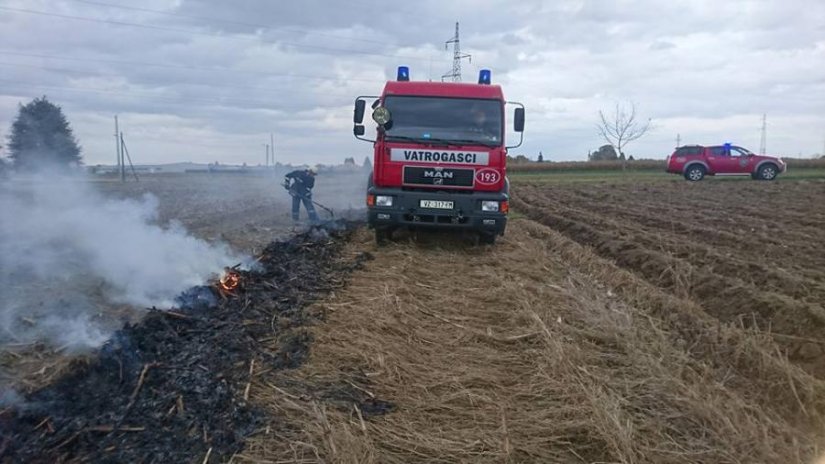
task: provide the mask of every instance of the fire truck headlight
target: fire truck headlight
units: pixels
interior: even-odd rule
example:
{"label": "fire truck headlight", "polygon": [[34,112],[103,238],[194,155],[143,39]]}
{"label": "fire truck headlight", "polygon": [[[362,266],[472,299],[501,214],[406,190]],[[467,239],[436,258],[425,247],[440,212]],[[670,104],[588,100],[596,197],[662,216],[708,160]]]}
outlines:
{"label": "fire truck headlight", "polygon": [[498,212],[499,210],[499,202],[497,201],[482,201],[481,205],[482,207],[482,211],[487,212]]}
{"label": "fire truck headlight", "polygon": [[373,111],[372,116],[373,120],[378,124],[383,126],[388,123],[391,119],[391,112],[385,107],[379,106]]}
{"label": "fire truck headlight", "polygon": [[391,207],[393,204],[393,197],[391,196],[381,195],[377,195],[375,200],[375,204],[376,206],[380,206]]}

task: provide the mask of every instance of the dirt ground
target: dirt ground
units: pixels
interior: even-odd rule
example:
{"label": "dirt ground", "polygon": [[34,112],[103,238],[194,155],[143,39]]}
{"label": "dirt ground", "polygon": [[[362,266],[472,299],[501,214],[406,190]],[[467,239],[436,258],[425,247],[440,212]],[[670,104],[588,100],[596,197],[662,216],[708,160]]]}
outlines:
{"label": "dirt ground", "polygon": [[[327,319],[312,329],[314,339],[309,362],[294,371],[263,374],[254,381],[250,397],[273,417],[295,424],[290,433],[260,431],[237,458],[241,462],[532,462],[769,463],[810,462],[822,453],[825,419],[822,346],[825,208],[825,183],[814,181],[763,183],[722,181],[694,185],[680,182],[645,185],[521,185],[514,189],[515,217],[505,237],[494,247],[480,248],[439,235],[377,247],[366,230],[350,244],[350,253],[370,252],[376,258],[355,274],[347,287],[315,306]],[[330,401],[299,386],[346,374],[370,397],[394,407],[377,415],[356,405]]]}
{"label": "dirt ground", "polygon": [[699,303],[707,313],[723,322],[770,333],[792,360],[821,378],[825,373],[825,356],[821,339],[825,322],[825,209],[825,181],[800,181],[783,183],[719,182],[695,185],[681,182],[643,186],[631,185],[598,187],[562,188],[527,186],[519,190],[516,205],[533,219],[558,230],[575,241],[592,247],[598,255],[614,261],[674,295]]}

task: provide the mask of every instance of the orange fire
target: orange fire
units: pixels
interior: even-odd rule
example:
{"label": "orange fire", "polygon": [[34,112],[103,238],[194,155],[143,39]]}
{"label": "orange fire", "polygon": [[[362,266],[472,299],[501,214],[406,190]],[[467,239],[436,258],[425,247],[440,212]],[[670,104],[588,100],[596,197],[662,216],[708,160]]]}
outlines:
{"label": "orange fire", "polygon": [[229,268],[226,268],[224,273],[219,282],[222,288],[227,291],[233,291],[239,287],[241,277],[239,273],[233,269]]}

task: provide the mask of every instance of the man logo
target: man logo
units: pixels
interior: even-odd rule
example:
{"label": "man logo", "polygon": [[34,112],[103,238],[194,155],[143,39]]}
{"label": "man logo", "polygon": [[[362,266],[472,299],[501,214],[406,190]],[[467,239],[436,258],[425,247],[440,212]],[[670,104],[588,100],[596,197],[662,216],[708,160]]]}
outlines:
{"label": "man logo", "polygon": [[443,171],[443,168],[430,171],[423,171],[423,177],[427,178],[444,179],[454,179],[455,173],[451,171]]}
{"label": "man logo", "polygon": [[436,185],[443,185],[443,178],[434,178],[433,180],[433,184]]}

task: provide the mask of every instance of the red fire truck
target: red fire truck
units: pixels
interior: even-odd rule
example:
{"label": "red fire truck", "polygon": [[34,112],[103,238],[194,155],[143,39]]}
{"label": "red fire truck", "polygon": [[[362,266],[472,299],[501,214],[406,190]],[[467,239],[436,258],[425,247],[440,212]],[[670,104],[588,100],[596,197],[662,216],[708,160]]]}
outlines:
{"label": "red fire truck", "polygon": [[[413,228],[424,227],[459,228],[475,231],[482,243],[494,243],[497,236],[504,234],[509,208],[509,182],[506,175],[506,150],[522,145],[525,116],[524,106],[518,102],[506,102],[500,86],[491,84],[490,70],[480,70],[478,83],[410,82],[408,67],[398,67],[397,80],[387,82],[381,96],[361,96],[356,99],[354,113],[354,136],[374,144],[373,170],[368,181],[367,191],[368,225],[375,230],[376,240],[380,243],[390,239],[394,230],[403,227]],[[519,133],[519,144],[505,146],[505,104],[515,105],[513,131]],[[374,139],[366,138],[363,121],[368,100],[372,101],[372,118],[377,125]]]}

